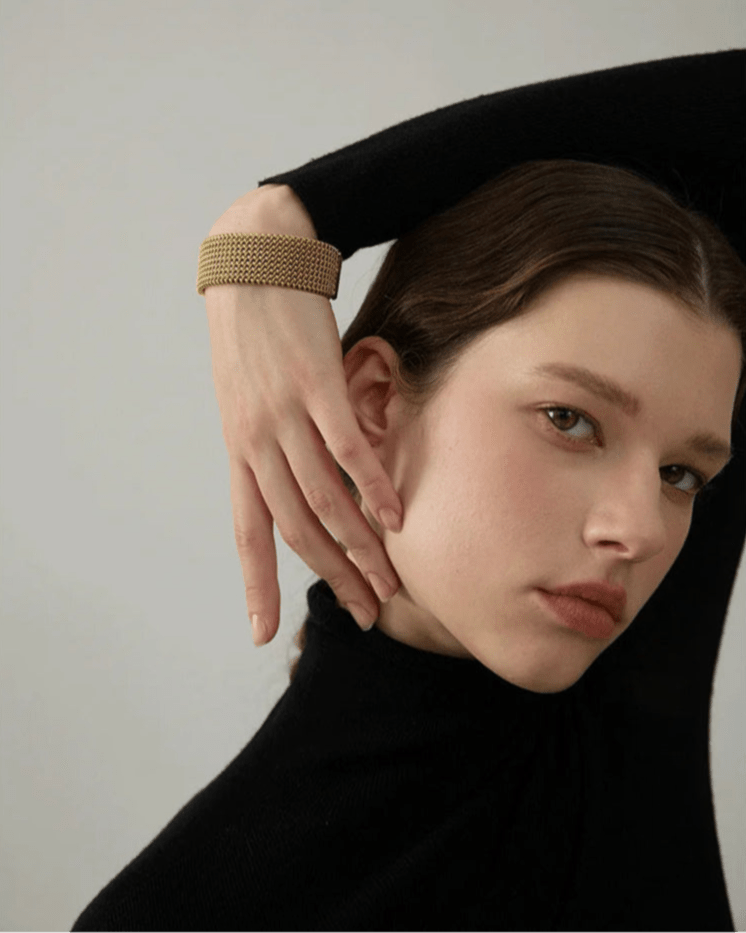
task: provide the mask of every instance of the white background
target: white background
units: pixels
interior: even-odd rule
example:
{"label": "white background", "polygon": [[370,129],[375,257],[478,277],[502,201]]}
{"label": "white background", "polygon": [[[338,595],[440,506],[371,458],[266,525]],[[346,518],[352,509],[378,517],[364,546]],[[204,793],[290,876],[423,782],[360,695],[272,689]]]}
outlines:
{"label": "white background", "polygon": [[[0,654],[0,927],[4,930],[68,930],[82,909],[249,740],[287,686],[292,638],[305,616],[307,587],[317,578],[276,534],[283,597],[280,633],[267,648],[253,647],[232,526],[228,465],[214,389],[204,300],[195,290],[198,247],[219,214],[260,180],[425,111],[495,90],[634,62],[746,46],[746,4],[741,0],[503,0],[375,0],[249,0],[5,0],[0,8],[2,67],[2,166],[0,386],[2,393],[2,650]],[[712,773],[719,835],[736,929],[746,930],[746,757],[742,715],[746,705],[746,575],[742,564],[726,627],[716,679],[712,729]],[[363,250],[344,264],[335,312],[342,333],[364,295],[386,248]]]}

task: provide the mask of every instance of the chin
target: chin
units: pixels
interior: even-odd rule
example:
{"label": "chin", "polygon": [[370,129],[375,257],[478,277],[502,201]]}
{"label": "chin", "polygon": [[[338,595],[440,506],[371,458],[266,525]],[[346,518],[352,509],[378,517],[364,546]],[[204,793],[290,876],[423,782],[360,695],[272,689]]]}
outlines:
{"label": "chin", "polygon": [[516,686],[533,693],[546,694],[554,694],[563,692],[574,686],[581,678],[585,672],[585,670],[578,675],[572,678],[562,677],[538,677],[532,676],[522,677],[515,680],[512,679],[508,680]]}
{"label": "chin", "polygon": [[577,658],[573,664],[570,658],[547,657],[542,659],[534,659],[528,664],[525,656],[519,659],[482,657],[475,653],[474,657],[501,678],[517,687],[534,693],[547,694],[560,693],[573,687],[584,675],[592,663],[578,663]]}

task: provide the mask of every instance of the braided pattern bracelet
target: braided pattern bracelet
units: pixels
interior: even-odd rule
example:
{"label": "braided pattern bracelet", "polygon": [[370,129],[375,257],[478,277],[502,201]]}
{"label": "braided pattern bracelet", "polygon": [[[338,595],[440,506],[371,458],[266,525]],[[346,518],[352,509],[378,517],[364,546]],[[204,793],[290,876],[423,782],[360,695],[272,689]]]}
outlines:
{"label": "braided pattern bracelet", "polygon": [[233,283],[271,285],[292,288],[315,293],[336,299],[343,254],[332,245],[315,239],[281,234],[250,234],[224,233],[206,237],[200,246],[198,267],[197,292],[202,296],[207,286]]}

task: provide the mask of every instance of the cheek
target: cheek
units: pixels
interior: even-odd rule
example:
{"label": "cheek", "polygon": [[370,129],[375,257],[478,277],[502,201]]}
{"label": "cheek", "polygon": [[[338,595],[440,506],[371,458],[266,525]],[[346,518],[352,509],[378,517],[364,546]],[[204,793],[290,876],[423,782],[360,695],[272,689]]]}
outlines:
{"label": "cheek", "polygon": [[472,497],[477,504],[474,513],[475,527],[481,527],[487,541],[491,532],[492,546],[502,550],[509,549],[515,560],[520,561],[523,554],[529,560],[535,555],[545,553],[548,546],[556,551],[576,520],[579,502],[574,500],[571,490],[563,489],[557,472],[551,468],[551,460],[536,442],[532,442],[523,432],[520,436],[506,434],[498,451],[493,447],[479,468],[479,488],[474,490]]}
{"label": "cheek", "polygon": [[408,519],[401,536],[392,535],[388,551],[405,573],[407,564],[420,576],[425,573],[430,587],[460,581],[469,585],[492,578],[498,579],[514,569],[530,567],[540,558],[546,559],[547,548],[556,551],[563,526],[567,529],[573,510],[571,499],[554,484],[547,463],[526,439],[507,432],[498,437],[492,424],[492,436],[484,430],[466,431],[461,427],[458,443],[443,444],[426,464],[414,486],[406,508]]}

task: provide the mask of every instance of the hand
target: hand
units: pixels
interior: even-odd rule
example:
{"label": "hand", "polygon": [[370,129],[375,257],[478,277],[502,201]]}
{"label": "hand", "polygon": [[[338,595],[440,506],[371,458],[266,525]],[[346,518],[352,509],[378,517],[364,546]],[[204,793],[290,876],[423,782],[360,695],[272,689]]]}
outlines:
{"label": "hand", "polygon": [[[401,513],[401,503],[386,473],[360,429],[348,398],[339,334],[329,299],[312,293],[272,286],[230,284],[207,287],[205,296],[212,351],[213,376],[228,455],[235,538],[243,574],[248,614],[260,618],[253,635],[256,645],[270,642],[279,628],[280,596],[273,530],[273,519],[285,543],[320,577],[327,581],[339,599],[365,628],[379,616],[379,603],[364,577],[371,571],[392,584],[389,597],[401,584],[381,542],[346,489],[335,466],[333,457],[355,482],[372,514],[378,518],[382,507]],[[210,232],[293,232],[260,224],[253,229],[245,214],[238,225],[229,210]],[[331,534],[350,550],[347,557]],[[365,620],[354,604],[369,615]]]}

